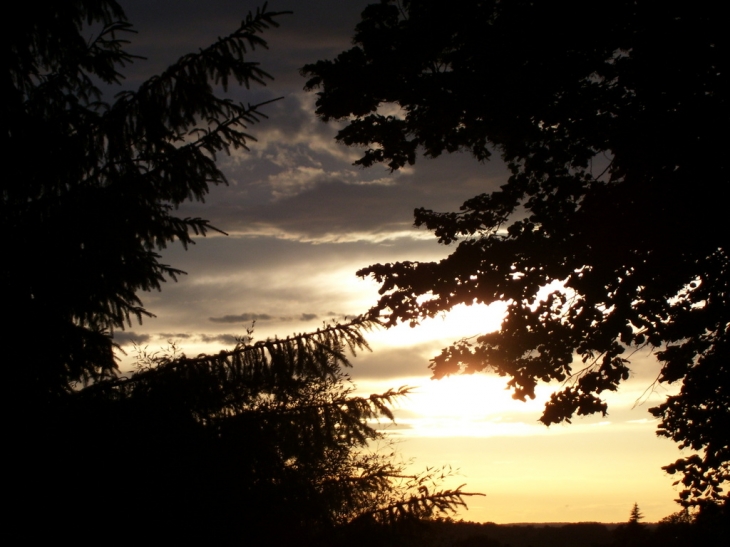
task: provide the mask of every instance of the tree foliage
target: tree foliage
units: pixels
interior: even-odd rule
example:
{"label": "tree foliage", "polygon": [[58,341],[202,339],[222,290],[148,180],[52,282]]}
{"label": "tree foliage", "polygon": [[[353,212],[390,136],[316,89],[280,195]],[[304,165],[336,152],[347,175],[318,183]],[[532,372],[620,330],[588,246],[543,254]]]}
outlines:
{"label": "tree foliage", "polygon": [[[415,210],[415,224],[433,231],[441,243],[457,245],[451,255],[438,263],[403,262],[373,265],[358,272],[382,283],[380,301],[371,312],[391,325],[404,320],[413,324],[460,304],[508,302],[508,311],[500,331],[452,344],[430,363],[435,377],[488,370],[507,377],[517,399],[533,398],[538,381],[565,383],[552,397],[540,419],[547,425],[570,420],[572,416],[608,412],[601,393],[614,390],[631,375],[627,349],[653,347],[662,368],[658,382],[680,384],[681,390],[651,411],[661,421],[657,432],[698,453],[664,468],[683,475],[682,504],[721,499],[730,474],[730,310],[730,264],[724,202],[717,194],[728,179],[726,126],[728,122],[728,40],[717,4],[709,2],[657,7],[653,3],[617,0],[590,2],[501,0],[442,3],[429,0],[383,1],[366,7],[354,36],[354,47],[335,58],[304,66],[308,89],[318,89],[317,112],[323,120],[346,120],[337,137],[342,143],[367,148],[357,164],[386,163],[392,170],[415,162],[419,151],[430,157],[465,149],[481,162],[498,153],[512,174],[501,189],[469,198],[456,213]],[[564,287],[539,301],[538,289],[557,281]],[[398,105],[401,114],[384,115],[381,105]]]}
{"label": "tree foliage", "polygon": [[[393,420],[391,404],[408,393],[407,387],[365,397],[355,395],[343,368],[350,366],[347,354],[368,348],[361,332],[374,324],[361,317],[349,323],[331,325],[311,333],[247,344],[244,339],[232,350],[192,358],[175,351],[138,355],[138,368],[132,375],[100,381],[69,396],[36,426],[33,435],[44,442],[25,455],[25,464],[36,470],[20,502],[58,525],[83,513],[86,523],[83,538],[109,532],[109,516],[130,510],[134,515],[120,536],[131,538],[143,533],[158,540],[223,544],[244,539],[254,545],[294,541],[303,545],[329,538],[333,530],[377,524],[397,525],[404,521],[441,515],[464,505],[464,491],[434,488],[439,476],[432,470],[418,476],[408,475],[390,452],[373,450],[372,444],[387,440],[374,426],[380,419]],[[63,485],[89,456],[108,470],[117,462],[127,463],[123,475],[109,472],[87,473],[75,490],[75,503],[65,507]],[[49,449],[57,455],[51,463],[45,459]],[[42,500],[33,502],[38,492],[46,493]]]}
{"label": "tree foliage", "polygon": [[259,34],[276,24],[278,14],[263,8],[247,16],[236,31],[197,53],[186,55],[134,91],[122,90],[109,105],[102,100],[123,77],[119,70],[135,59],[123,49],[131,27],[118,4],[110,0],[55,2],[42,10],[25,5],[9,31],[6,125],[9,176],[3,178],[1,221],[9,242],[2,271],[11,323],[5,325],[6,386],[13,392],[6,465],[15,476],[5,495],[11,501],[9,531],[20,543],[68,540],[91,544],[145,540],[166,544],[221,544],[274,545],[325,541],[331,530],[428,518],[464,506],[462,490],[439,490],[437,470],[411,477],[389,452],[371,451],[371,443],[386,441],[374,422],[393,419],[391,404],[408,393],[407,387],[365,397],[355,395],[343,368],[350,366],[348,355],[367,348],[363,333],[377,322],[367,317],[286,338],[252,343],[244,336],[233,350],[191,358],[176,351],[139,355],[135,372],[120,376],[113,354],[112,331],[150,314],[143,306],[138,292],[161,288],[162,282],[183,272],[160,262],[158,251],[175,240],[185,245],[213,228],[204,219],[176,217],[176,208],[186,200],[202,200],[211,184],[226,183],[215,155],[248,145],[247,127],[261,118],[260,105],[242,104],[215,93],[232,85],[262,84],[271,76],[246,58],[249,50],[267,45]]}
{"label": "tree foliage", "polygon": [[[8,290],[5,303],[13,318],[5,331],[5,347],[15,348],[17,382],[25,391],[23,399],[33,398],[33,392],[53,397],[73,389],[73,383],[112,377],[116,369],[110,333],[150,314],[143,306],[138,292],[160,289],[161,283],[184,272],[160,262],[157,251],[176,240],[188,246],[194,237],[215,229],[204,219],[178,217],[174,210],[186,200],[203,200],[210,186],[227,182],[215,161],[217,153],[245,147],[251,137],[245,130],[263,116],[258,105],[242,104],[216,92],[232,85],[262,85],[272,77],[246,56],[253,49],[267,46],[259,33],[275,25],[279,14],[265,9],[247,15],[237,30],[196,53],[183,56],[161,74],[151,77],[135,90],[121,89],[122,69],[136,59],[123,48],[132,29],[120,6],[113,0],[52,3],[40,10],[34,4],[21,5],[5,40],[9,49],[5,109],[7,172],[3,178],[1,226],[7,242],[1,277]],[[101,100],[119,89],[111,104]],[[44,344],[34,343],[42,332]]]}
{"label": "tree foliage", "polygon": [[637,503],[635,503],[631,510],[629,520],[629,524],[638,524],[644,517],[639,508]]}

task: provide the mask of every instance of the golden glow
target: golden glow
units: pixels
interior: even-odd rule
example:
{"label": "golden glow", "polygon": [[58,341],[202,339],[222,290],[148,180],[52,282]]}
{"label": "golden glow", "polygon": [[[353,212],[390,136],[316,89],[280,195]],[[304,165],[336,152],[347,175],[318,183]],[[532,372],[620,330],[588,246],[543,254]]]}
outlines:
{"label": "golden glow", "polygon": [[412,328],[407,324],[401,324],[387,330],[375,331],[367,337],[374,344],[393,347],[398,346],[409,346],[427,342],[444,341],[444,346],[456,340],[467,337],[473,337],[497,330],[501,325],[506,309],[506,304],[502,302],[496,302],[491,305],[475,304],[470,306],[462,305],[457,305],[450,311],[436,317],[427,319],[417,326]]}
{"label": "golden glow", "polygon": [[520,435],[541,434],[541,427],[535,422],[543,402],[531,401],[527,404],[512,399],[509,391],[505,389],[506,379],[479,374],[481,375],[455,376],[436,381],[415,378],[409,384],[415,387],[414,392],[402,406],[407,412],[403,418],[398,420],[399,425],[408,427],[398,432],[410,436],[449,437],[457,436],[466,437],[489,437],[497,435]]}
{"label": "golden glow", "polygon": [[[397,445],[405,461],[414,460],[409,468],[415,472],[429,466],[449,465],[456,474],[446,480],[444,487],[453,488],[466,483],[464,491],[485,493],[486,497],[467,498],[468,510],[460,512],[457,518],[473,521],[505,523],[513,522],[578,522],[582,521],[625,522],[633,502],[638,502],[648,522],[656,521],[678,510],[673,500],[678,492],[672,485],[673,479],[660,468],[678,457],[676,446],[669,440],[657,438],[650,427],[616,431],[602,427],[576,434],[566,434],[551,427],[547,434],[536,436],[458,437],[410,437]],[[576,433],[569,426],[566,433]]]}
{"label": "golden glow", "polygon": [[413,387],[411,395],[397,403],[396,425],[389,429],[394,435],[408,437],[498,437],[590,434],[600,429],[614,432],[644,429],[654,434],[656,420],[647,414],[647,409],[663,400],[664,393],[655,393],[648,401],[644,394],[650,381],[644,378],[633,378],[626,382],[618,392],[605,392],[603,395],[609,406],[609,415],[576,416],[571,424],[554,424],[548,428],[539,421],[546,403],[553,392],[564,387],[561,383],[539,384],[535,389],[536,397],[523,402],[512,398],[512,391],[506,387],[508,379],[482,373],[447,377],[440,380],[429,380],[424,369],[424,376],[401,377],[384,380],[357,380],[357,393],[364,395],[386,391],[391,388],[405,385]]}

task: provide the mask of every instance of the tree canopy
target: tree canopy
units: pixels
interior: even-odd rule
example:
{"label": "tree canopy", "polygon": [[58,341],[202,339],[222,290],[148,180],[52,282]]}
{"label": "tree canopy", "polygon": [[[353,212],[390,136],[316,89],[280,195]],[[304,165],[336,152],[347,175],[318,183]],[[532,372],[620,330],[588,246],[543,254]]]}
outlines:
{"label": "tree canopy", "polygon": [[[201,218],[180,218],[174,211],[185,200],[203,200],[210,186],[227,182],[215,162],[216,154],[243,147],[251,137],[245,129],[259,120],[261,105],[242,104],[220,94],[231,85],[263,85],[271,76],[245,56],[250,50],[267,45],[259,33],[275,25],[279,14],[265,9],[247,15],[237,30],[196,53],[186,55],[133,90],[121,88],[123,68],[136,59],[123,48],[132,29],[117,1],[84,0],[76,2],[54,2],[40,10],[32,4],[20,5],[5,39],[9,49],[5,109],[7,172],[2,183],[1,226],[8,239],[1,277],[6,288],[6,306],[12,319],[4,330],[4,346],[13,352],[13,374],[25,400],[58,395],[73,389],[73,383],[112,377],[116,369],[111,332],[151,314],[142,306],[139,291],[160,290],[161,283],[184,272],[161,262],[157,251],[176,240],[187,246],[193,238],[214,228]],[[112,103],[102,100],[118,90]],[[35,343],[42,332],[43,344]]]}
{"label": "tree canopy", "polygon": [[[380,300],[371,312],[391,325],[404,321],[414,324],[459,304],[508,302],[507,314],[500,330],[453,344],[430,362],[435,377],[488,370],[507,377],[516,398],[534,397],[537,382],[565,382],[547,404],[541,420],[548,425],[579,415],[608,412],[601,393],[614,390],[631,375],[629,350],[651,346],[661,364],[660,383],[680,382],[681,390],[650,412],[660,419],[658,433],[697,453],[664,468],[682,474],[683,504],[728,499],[722,488],[730,477],[730,264],[724,200],[718,195],[728,182],[727,143],[728,36],[716,2],[670,5],[618,0],[592,2],[503,0],[439,2],[428,0],[384,0],[365,8],[351,47],[335,58],[304,66],[308,90],[318,90],[317,113],[324,120],[345,120],[336,138],[346,145],[366,147],[358,165],[385,163],[393,170],[415,162],[419,152],[431,157],[466,150],[481,162],[498,153],[511,175],[502,189],[470,198],[455,212],[415,211],[415,224],[433,231],[439,241],[456,248],[441,262],[376,264],[358,272],[382,283]],[[541,300],[537,291],[558,280],[563,286]],[[399,106],[399,114],[384,114],[383,105]]]}

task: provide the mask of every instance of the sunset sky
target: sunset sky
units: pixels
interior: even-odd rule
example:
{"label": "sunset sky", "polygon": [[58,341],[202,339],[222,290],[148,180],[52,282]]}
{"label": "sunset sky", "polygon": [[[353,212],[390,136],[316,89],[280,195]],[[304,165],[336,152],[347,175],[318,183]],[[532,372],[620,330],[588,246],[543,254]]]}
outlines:
{"label": "sunset sky", "polygon": [[[304,92],[301,65],[334,56],[350,46],[352,34],[366,0],[271,0],[270,10],[295,12],[279,18],[282,27],[265,32],[270,50],[253,52],[250,57],[276,78],[264,88],[231,89],[230,97],[253,104],[277,97],[283,99],[263,109],[268,118],[249,129],[256,139],[249,148],[218,159],[231,185],[212,189],[206,203],[185,206],[180,216],[202,216],[230,235],[201,238],[186,252],[177,245],[164,252],[164,262],[189,272],[176,283],[168,282],[161,293],[141,294],[146,308],[157,316],[115,336],[128,352],[121,365],[129,367],[133,340],[153,351],[173,340],[189,355],[231,347],[254,319],[256,339],[316,329],[323,321],[361,314],[377,301],[377,284],[355,277],[357,269],[379,262],[439,259],[450,252],[428,232],[412,228],[414,207],[453,211],[466,199],[499,186],[508,176],[498,160],[481,165],[466,153],[429,160],[421,157],[415,166],[393,174],[380,165],[364,170],[352,166],[360,152],[335,143],[336,126],[323,124],[313,115],[315,94]],[[646,410],[660,402],[667,392],[652,388],[659,369],[647,353],[632,356],[632,378],[609,401],[609,416],[574,420],[573,424],[546,428],[537,421],[546,398],[556,386],[542,386],[537,400],[524,403],[512,400],[503,379],[484,375],[429,381],[428,360],[451,341],[498,328],[502,309],[498,303],[489,308],[463,308],[413,329],[404,326],[368,334],[374,352],[356,357],[351,374],[359,392],[377,392],[405,385],[415,386],[415,393],[399,405],[396,424],[388,429],[405,461],[413,458],[413,470],[448,465],[459,472],[445,484],[487,494],[467,500],[470,508],[457,516],[471,521],[524,522],[626,521],[635,501],[649,522],[679,510],[673,479],[659,468],[681,457],[673,442],[655,437],[656,423]],[[246,1],[130,0],[120,1],[138,32],[128,50],[149,58],[126,69],[125,87],[133,88],[184,54],[204,46],[234,30],[246,14],[261,4]]]}

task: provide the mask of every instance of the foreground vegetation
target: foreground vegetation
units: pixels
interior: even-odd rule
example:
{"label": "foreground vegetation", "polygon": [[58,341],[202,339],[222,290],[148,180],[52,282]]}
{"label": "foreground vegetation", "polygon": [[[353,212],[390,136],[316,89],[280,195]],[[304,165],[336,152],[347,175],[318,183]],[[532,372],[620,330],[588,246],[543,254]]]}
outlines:
{"label": "foreground vegetation", "polygon": [[[440,519],[397,530],[381,530],[381,540],[394,545],[421,545],[425,547],[684,547],[690,545],[708,547],[723,547],[727,544],[728,534],[727,514],[720,512],[693,517],[686,512],[678,512],[656,523],[645,524],[632,521],[614,524],[598,523],[510,524],[478,523]],[[357,543],[353,545],[366,545],[370,543]]]}
{"label": "foreground vegetation", "polygon": [[150,314],[144,307],[139,292],[153,290],[184,272],[160,262],[158,251],[174,241],[185,245],[214,228],[201,218],[179,218],[176,208],[185,201],[203,199],[212,184],[227,183],[216,163],[216,154],[248,146],[248,127],[263,118],[262,105],[246,105],[224,95],[230,86],[263,85],[271,76],[247,58],[250,50],[267,46],[260,33],[278,25],[279,14],[263,8],[245,17],[237,29],[208,47],[184,56],[161,73],[105,102],[122,80],[121,68],[138,59],[124,51],[132,28],[119,4],[112,0],[56,2],[42,9],[21,5],[9,35],[8,97],[5,118],[8,155],[14,159],[3,182],[0,221],[8,242],[1,272],[13,318],[2,331],[11,417],[6,433],[9,468],[15,476],[7,488],[9,533],[18,543],[72,540],[86,545],[138,541],[178,544],[319,545],[358,530],[432,518],[463,506],[465,492],[437,489],[435,473],[407,476],[390,451],[372,452],[369,444],[384,439],[373,427],[375,420],[392,420],[391,405],[406,389],[356,398],[345,372],[349,356],[368,347],[362,334],[378,322],[365,318],[326,326],[314,332],[253,343],[245,335],[231,351],[193,357],[175,353],[141,354],[136,371],[124,377],[118,370],[113,333]]}

